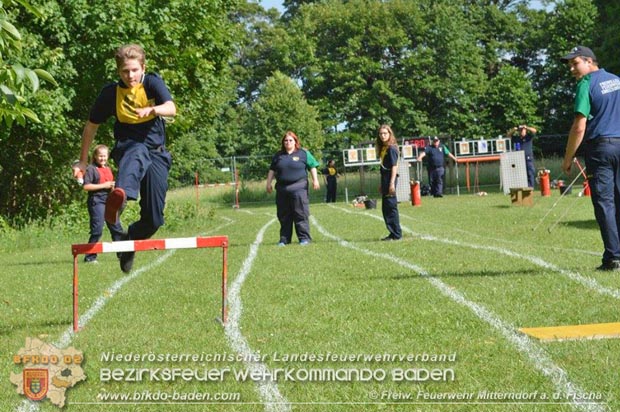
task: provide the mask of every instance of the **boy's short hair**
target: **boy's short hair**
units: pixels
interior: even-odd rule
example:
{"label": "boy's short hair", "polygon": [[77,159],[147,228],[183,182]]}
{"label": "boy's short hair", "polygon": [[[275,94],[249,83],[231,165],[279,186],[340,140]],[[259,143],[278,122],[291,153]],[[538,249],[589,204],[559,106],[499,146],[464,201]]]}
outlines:
{"label": "boy's short hair", "polygon": [[129,45],[124,45],[118,48],[114,56],[116,63],[118,69],[124,64],[126,60],[134,59],[139,61],[143,66],[145,63],[145,51],[140,45],[136,44],[127,44]]}

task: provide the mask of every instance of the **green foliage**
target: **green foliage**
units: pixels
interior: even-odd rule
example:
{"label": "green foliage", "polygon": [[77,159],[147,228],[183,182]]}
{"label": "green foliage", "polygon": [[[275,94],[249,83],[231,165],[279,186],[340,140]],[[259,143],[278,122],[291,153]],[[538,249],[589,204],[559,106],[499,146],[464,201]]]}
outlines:
{"label": "green foliage", "polygon": [[[536,113],[537,96],[524,72],[520,69],[510,66],[503,66],[497,75],[490,82],[486,100],[489,114],[488,119],[491,127],[495,130],[508,129],[509,125],[523,124],[536,125],[540,125],[540,120]],[[506,101],[512,102],[512,105],[506,105]]]}
{"label": "green foliage", "polygon": [[[61,212],[66,205],[83,198],[70,175],[69,165],[78,155],[80,133],[97,92],[107,83],[118,79],[112,56],[117,46],[134,41],[143,45],[147,53],[147,70],[160,73],[170,88],[179,111],[174,123],[168,125],[168,146],[174,157],[170,185],[175,188],[193,182],[195,172],[210,182],[229,179],[216,159],[232,156],[258,155],[242,165],[249,177],[264,178],[266,166],[284,131],[291,128],[314,154],[372,140],[380,123],[390,123],[399,137],[440,134],[469,138],[502,134],[510,124],[528,119],[547,134],[566,133],[571,123],[574,81],[557,58],[579,43],[594,47],[604,67],[613,69],[618,59],[614,30],[615,3],[601,0],[569,0],[562,2],[542,2],[551,9],[531,10],[528,2],[520,0],[481,1],[417,0],[285,0],[286,12],[282,17],[275,10],[265,11],[257,3],[244,0],[166,1],[77,0],[69,2],[50,0],[40,4],[6,0],[0,8],[0,119],[6,126],[0,130],[0,213],[10,225],[20,226]],[[97,143],[113,144],[112,121],[99,128]]]}
{"label": "green foliage", "polygon": [[[0,7],[0,120],[10,129],[14,122],[21,126],[25,126],[28,120],[32,122],[40,122],[36,112],[29,108],[27,102],[30,97],[40,89],[40,78],[54,86],[59,86],[50,73],[42,69],[30,69],[22,65],[23,39],[21,33],[11,22],[11,18],[3,3]],[[39,12],[25,1],[18,2],[34,14],[39,15]],[[5,2],[10,4],[13,2]]]}
{"label": "green foliage", "polygon": [[557,4],[554,13],[548,16],[546,21],[548,34],[545,40],[545,50],[548,57],[543,73],[540,78],[539,88],[542,100],[542,110],[545,121],[545,129],[547,133],[567,133],[573,120],[573,109],[575,81],[571,75],[567,66],[558,59],[577,45],[590,45],[596,30],[597,11],[591,0],[568,0]]}
{"label": "green foliage", "polygon": [[597,7],[599,18],[597,28],[594,35],[595,36],[594,43],[596,46],[596,54],[600,64],[607,70],[613,73],[620,73],[620,62],[618,48],[618,44],[620,44],[620,33],[616,27],[616,21],[614,17],[620,15],[620,5],[617,1],[603,0],[594,0],[593,2]]}
{"label": "green foliage", "polygon": [[[300,7],[300,13],[291,20],[292,33],[303,41],[310,41],[314,58],[309,62],[300,62],[303,89],[312,104],[316,104],[321,111],[324,127],[332,130],[343,125],[352,143],[369,140],[379,123],[389,123],[402,136],[438,134],[449,134],[468,137],[498,133],[504,126],[496,130],[489,130],[493,125],[485,109],[489,79],[488,75],[502,50],[498,44],[500,33],[481,50],[479,39],[490,36],[483,31],[490,31],[489,27],[475,24],[477,20],[489,19],[501,27],[501,13],[491,5],[467,8],[453,2],[423,2],[399,1],[381,2],[357,0],[349,2],[329,1]],[[507,106],[513,103],[497,101],[500,105]]]}
{"label": "green foliage", "polygon": [[[47,2],[39,14],[18,14],[19,26],[23,28],[20,43],[13,39],[0,44],[19,52],[21,66],[11,65],[10,70],[0,71],[0,84],[3,76],[22,81],[19,87],[0,88],[13,105],[0,103],[0,116],[13,121],[12,128],[0,130],[0,141],[6,149],[0,155],[0,212],[17,226],[57,213],[81,195],[70,175],[70,164],[79,154],[80,134],[94,99],[104,84],[118,79],[112,54],[119,45],[131,42],[142,43],[147,53],[147,70],[161,73],[170,88],[178,108],[176,122],[168,127],[168,145],[176,160],[171,179],[184,179],[203,156],[216,157],[215,145],[218,137],[213,126],[224,101],[228,100],[230,85],[227,76],[227,63],[231,54],[235,28],[226,15],[236,6],[236,0],[212,0],[201,2],[172,1],[163,3],[155,0],[131,3],[117,1],[84,1],[60,2],[53,0]],[[36,79],[58,84],[58,90],[40,89],[28,102],[27,109],[19,98],[22,90],[31,91],[40,87]],[[113,144],[111,121],[99,128],[96,143]],[[2,22],[1,39],[20,34]],[[24,120],[35,112],[41,123],[25,125]],[[24,69],[26,67],[45,67],[45,71]]]}
{"label": "green foliage", "polygon": [[[308,149],[318,157],[319,151],[324,145],[323,136],[316,109],[307,103],[299,87],[289,77],[277,72],[269,78],[260,91],[259,96],[252,106],[249,115],[249,121],[247,125],[246,134],[253,137],[254,142],[261,142],[245,149],[252,155],[256,155],[268,153],[273,154],[281,149],[281,139],[286,132],[292,130],[299,138],[303,148]],[[262,168],[261,177],[265,174],[268,168],[268,163],[266,159]]]}

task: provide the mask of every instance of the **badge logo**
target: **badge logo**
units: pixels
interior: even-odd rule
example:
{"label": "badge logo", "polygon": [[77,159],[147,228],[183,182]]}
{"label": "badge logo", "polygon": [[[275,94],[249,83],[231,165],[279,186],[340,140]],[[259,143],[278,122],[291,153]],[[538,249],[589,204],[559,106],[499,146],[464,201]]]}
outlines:
{"label": "badge logo", "polygon": [[45,398],[48,391],[48,385],[49,381],[48,374],[48,369],[39,369],[25,368],[23,371],[23,387],[24,395],[34,401],[39,401]]}
{"label": "badge logo", "polygon": [[72,347],[60,349],[51,344],[46,343],[36,338],[26,338],[26,345],[12,356],[14,366],[22,369],[17,373],[10,371],[10,382],[14,384],[17,393],[24,396],[33,401],[42,401],[48,398],[51,403],[61,408],[65,407],[66,392],[80,382],[86,379],[82,366],[84,360],[83,353]]}

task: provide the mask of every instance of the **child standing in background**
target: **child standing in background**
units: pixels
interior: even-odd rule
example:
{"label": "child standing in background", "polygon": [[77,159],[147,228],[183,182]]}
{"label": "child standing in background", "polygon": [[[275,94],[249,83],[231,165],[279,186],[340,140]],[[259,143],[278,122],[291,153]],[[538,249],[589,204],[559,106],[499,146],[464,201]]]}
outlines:
{"label": "child standing in background", "polygon": [[327,190],[325,200],[328,203],[332,203],[336,202],[337,182],[338,175],[336,169],[334,160],[328,160],[327,167],[323,170],[323,174]]}
{"label": "child standing in background", "polygon": [[399,153],[397,141],[390,126],[385,124],[379,127],[375,145],[376,152],[380,155],[380,169],[381,183],[380,187],[382,198],[382,213],[389,235],[380,240],[387,241],[401,240],[402,236],[402,232],[399,219],[398,204],[396,194],[396,189],[398,174],[398,165]]}
{"label": "child standing in background", "polygon": [[[88,243],[93,243],[97,242],[101,239],[103,232],[104,221],[110,231],[113,241],[121,240],[124,233],[120,221],[115,224],[105,222],[104,217],[105,204],[109,193],[115,186],[114,176],[108,165],[109,150],[107,146],[103,145],[97,145],[93,151],[91,162],[87,167],[84,177],[83,189],[88,192],[87,206],[90,218],[90,237]],[[84,260],[86,262],[97,263],[97,254],[86,254]]]}

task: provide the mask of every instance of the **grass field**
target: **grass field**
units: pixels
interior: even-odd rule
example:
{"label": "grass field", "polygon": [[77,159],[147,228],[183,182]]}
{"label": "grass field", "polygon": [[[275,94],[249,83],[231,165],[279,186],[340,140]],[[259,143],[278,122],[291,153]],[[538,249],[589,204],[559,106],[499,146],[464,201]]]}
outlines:
{"label": "grass field", "polygon": [[[379,210],[362,210],[345,204],[311,204],[313,244],[276,247],[279,229],[273,204],[245,205],[238,210],[216,204],[207,191],[201,192],[199,209],[192,189],[170,193],[167,213],[183,213],[159,231],[157,238],[221,235],[229,236],[229,322],[225,328],[214,320],[220,313],[221,250],[213,249],[138,252],[133,273],[124,276],[113,253],[100,255],[98,265],[80,265],[80,310],[82,330],[71,334],[72,259],[70,244],[84,242],[87,230],[18,232],[0,240],[3,294],[0,303],[0,411],[53,411],[59,409],[48,401],[34,403],[17,394],[8,376],[22,370],[12,359],[29,337],[83,352],[86,380],[67,390],[65,411],[435,411],[620,411],[620,340],[608,339],[541,342],[520,332],[518,328],[618,322],[619,273],[595,272],[603,248],[589,198],[576,196],[576,191],[560,200],[556,190],[548,199],[536,194],[533,207],[512,206],[509,197],[500,194],[448,196],[438,199],[423,197],[421,207],[399,205],[404,239],[398,242],[377,241],[387,234]],[[110,380],[107,370],[159,370],[169,368],[195,371],[195,379],[153,380],[147,372],[141,381]],[[169,354],[196,354],[198,360],[148,360]],[[112,354],[145,356],[144,360],[106,360]],[[210,381],[197,380],[206,369],[213,371]],[[210,400],[194,401],[187,397],[207,393]],[[235,359],[213,360],[212,355]]]}

